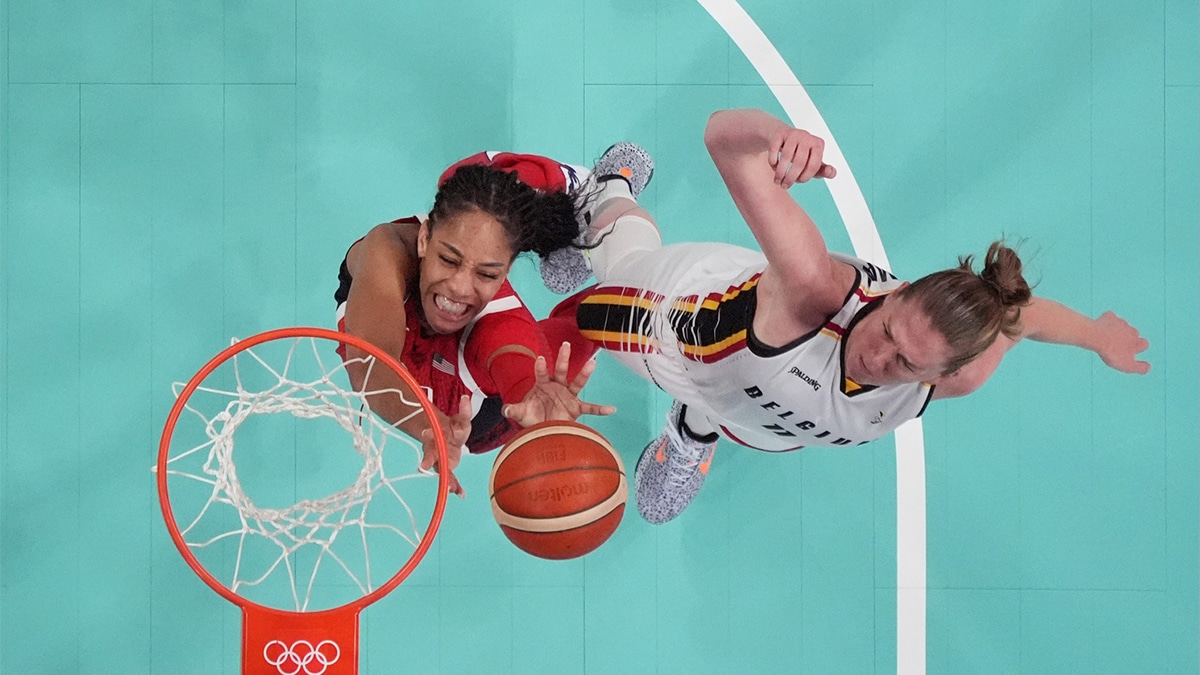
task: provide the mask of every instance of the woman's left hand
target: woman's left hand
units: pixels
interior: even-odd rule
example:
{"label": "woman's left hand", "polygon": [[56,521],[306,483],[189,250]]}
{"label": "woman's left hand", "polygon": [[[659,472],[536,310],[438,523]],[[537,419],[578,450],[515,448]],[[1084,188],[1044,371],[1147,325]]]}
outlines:
{"label": "woman's left hand", "polygon": [[582,415],[610,415],[616,411],[615,407],[585,402],[579,399],[579,394],[586,384],[595,367],[595,362],[589,360],[572,381],[568,381],[568,369],[570,358],[570,344],[563,343],[558,352],[553,378],[549,373],[545,358],[539,356],[535,363],[536,383],[521,402],[505,406],[502,411],[504,416],[525,427],[549,420],[575,420]]}
{"label": "woman's left hand", "polygon": [[1098,335],[1095,351],[1106,365],[1122,372],[1134,374],[1146,374],[1150,369],[1150,364],[1137,358],[1140,353],[1148,349],[1149,343],[1134,327],[1111,311],[1106,311],[1094,321]]}

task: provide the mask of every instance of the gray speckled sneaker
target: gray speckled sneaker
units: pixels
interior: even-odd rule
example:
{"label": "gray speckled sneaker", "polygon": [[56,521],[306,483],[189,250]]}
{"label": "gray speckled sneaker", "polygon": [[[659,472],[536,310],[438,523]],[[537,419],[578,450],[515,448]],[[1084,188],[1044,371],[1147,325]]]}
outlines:
{"label": "gray speckled sneaker", "polygon": [[[576,192],[577,198],[584,200],[583,220],[580,224],[580,236],[576,243],[583,244],[592,211],[596,204],[591,202],[599,195],[599,186],[603,181],[618,178],[625,180],[629,185],[633,198],[637,198],[651,180],[654,169],[653,159],[646,150],[635,144],[627,142],[619,142],[608,148],[597,161],[589,177]],[[552,252],[540,261],[540,271],[544,284],[554,293],[569,294],[584,284],[591,275],[592,271],[586,250],[571,246]]]}
{"label": "gray speckled sneaker", "polygon": [[702,486],[710,466],[717,444],[716,440],[706,442],[694,440],[682,431],[680,422],[685,407],[676,400],[667,416],[667,424],[662,433],[645,448],[636,466],[635,475],[636,506],[643,518],[652,524],[662,524],[675,518],[690,504]]}
{"label": "gray speckled sneaker", "polygon": [[540,260],[539,269],[544,284],[551,292],[562,295],[570,294],[587,282],[592,273],[590,262],[586,250],[569,246],[552,252]]}
{"label": "gray speckled sneaker", "polygon": [[638,197],[652,179],[654,168],[653,159],[645,149],[635,144],[627,142],[619,142],[609,147],[597,161],[592,171],[591,178],[597,182],[618,176],[628,181],[634,200]]}

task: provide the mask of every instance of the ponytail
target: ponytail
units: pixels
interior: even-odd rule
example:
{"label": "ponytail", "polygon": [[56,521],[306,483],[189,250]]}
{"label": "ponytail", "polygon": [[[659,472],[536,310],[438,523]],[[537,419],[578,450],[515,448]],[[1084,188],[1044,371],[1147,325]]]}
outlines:
{"label": "ponytail", "polygon": [[[1032,296],[1031,288],[1023,277],[1023,265],[1017,253],[999,240],[991,244],[985,256],[983,269],[979,274],[979,278],[989,290],[995,294],[1000,308],[1006,314],[1000,323],[1000,332],[1009,337],[1016,337],[1020,332],[1020,308],[1028,304]],[[972,270],[971,257],[969,256],[964,260],[960,260],[960,267],[964,266],[968,270]]]}

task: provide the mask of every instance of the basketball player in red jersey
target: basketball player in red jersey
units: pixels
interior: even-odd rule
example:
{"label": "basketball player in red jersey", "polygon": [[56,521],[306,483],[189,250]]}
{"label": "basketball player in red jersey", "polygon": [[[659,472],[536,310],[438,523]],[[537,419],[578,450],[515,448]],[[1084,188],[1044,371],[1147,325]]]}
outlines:
{"label": "basketball player in red jersey", "polygon": [[[503,153],[474,156],[450,168],[443,177],[431,212],[379,225],[349,248],[339,273],[339,288],[335,294],[339,329],[363,338],[394,355],[423,385],[440,413],[449,451],[449,466],[438,470],[454,471],[464,447],[478,453],[499,447],[519,429],[549,419],[575,419],[583,414],[610,415],[615,408],[580,401],[578,395],[593,370],[589,361],[570,378],[568,374],[569,346],[560,347],[552,375],[545,361],[552,354],[533,318],[506,279],[516,255],[529,250],[543,256],[567,246],[578,234],[577,206],[568,192],[571,178],[557,162],[534,156]],[[423,469],[431,468],[437,457],[428,418],[396,396],[376,396],[371,409],[424,443]],[[372,369],[369,382],[364,364],[351,364],[348,369],[356,389],[402,389],[399,379],[387,369]],[[451,474],[452,491],[462,496],[462,487]],[[352,347],[342,357],[362,357]]]}

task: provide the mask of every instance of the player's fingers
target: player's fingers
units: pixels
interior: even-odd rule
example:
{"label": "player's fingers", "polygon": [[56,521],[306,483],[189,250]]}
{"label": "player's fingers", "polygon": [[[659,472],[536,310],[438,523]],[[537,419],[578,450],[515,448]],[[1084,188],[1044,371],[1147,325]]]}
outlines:
{"label": "player's fingers", "polygon": [[448,473],[448,490],[450,494],[455,494],[461,498],[465,498],[465,491],[458,479],[453,473]]}
{"label": "player's fingers", "polygon": [[419,438],[422,442],[422,458],[418,466],[420,471],[427,471],[431,469],[436,462],[438,457],[436,446],[433,442],[433,432],[430,427],[420,432]]}
{"label": "player's fingers", "polygon": [[568,373],[570,361],[571,347],[569,342],[564,341],[560,346],[557,356],[555,367],[555,381],[564,384],[568,382]]}
{"label": "player's fingers", "polygon": [[786,182],[788,173],[792,170],[792,165],[790,161],[781,157],[775,168],[775,172],[774,179],[775,183],[780,185],[785,188],[790,187],[790,184]]}
{"label": "player's fingers", "polygon": [[517,404],[512,404],[505,406],[502,410],[502,415],[508,419],[523,427],[531,425],[530,419],[530,408],[525,402]]}
{"label": "player's fingers", "polygon": [[568,388],[571,393],[577,396],[586,385],[595,369],[595,361],[589,360],[580,370],[570,384]]}
{"label": "player's fingers", "polygon": [[817,175],[823,165],[821,148],[814,146],[810,150],[805,160],[804,165],[798,175],[797,181],[802,183],[810,180]]}
{"label": "player's fingers", "polygon": [[782,131],[776,133],[771,140],[768,150],[768,164],[773,168],[777,166],[781,159],[783,150],[783,146],[787,139],[786,131]]}
{"label": "player's fingers", "polygon": [[783,185],[796,160],[796,155],[798,142],[794,136],[789,134],[784,140],[778,152],[777,162],[774,166],[775,170],[775,182],[781,185]]}
{"label": "player's fingers", "polygon": [[[449,493],[458,495],[460,498],[465,497],[465,491],[455,475],[452,471],[447,471],[448,491]],[[440,467],[435,464],[432,468],[433,471],[439,474],[441,473]],[[428,471],[431,469],[422,469]]]}
{"label": "player's fingers", "polygon": [[464,397],[457,412],[443,423],[442,431],[448,447],[454,445],[461,445],[469,433],[471,424],[471,408],[469,398]]}
{"label": "player's fingers", "polygon": [[817,175],[818,178],[829,179],[835,178],[837,174],[836,168],[828,164],[823,164]]}
{"label": "player's fingers", "polygon": [[535,360],[535,375],[536,381],[540,383],[549,381],[550,377],[549,376],[546,360],[543,356],[538,356]]}
{"label": "player's fingers", "polygon": [[614,414],[616,411],[616,407],[608,405],[602,405],[586,402],[581,402],[581,415],[587,415],[606,416]]}
{"label": "player's fingers", "polygon": [[820,152],[811,145],[814,139],[806,134],[798,137],[792,163],[782,186],[789,188],[796,183],[805,182],[811,178],[813,160],[819,162]]}
{"label": "player's fingers", "polygon": [[797,158],[791,161],[796,165],[794,169],[794,183],[807,183],[819,172],[824,164],[822,160],[824,153],[824,140],[805,132],[798,132],[798,147],[796,152]]}
{"label": "player's fingers", "polygon": [[786,188],[790,188],[798,182],[803,182],[803,174],[807,165],[807,156],[802,154],[794,159],[781,185]]}
{"label": "player's fingers", "polygon": [[471,404],[471,396],[463,393],[460,397],[457,411],[450,421],[452,427],[460,427],[464,421],[469,425],[472,413]]}
{"label": "player's fingers", "polygon": [[1118,358],[1103,358],[1104,362],[1111,367],[1121,372],[1132,374],[1146,374],[1151,368],[1150,363],[1146,361],[1135,359],[1133,354],[1122,355]]}
{"label": "player's fingers", "polygon": [[789,168],[787,174],[781,184],[785,189],[789,189],[797,183],[804,182],[803,173],[807,166],[807,160],[805,156],[800,156],[793,160],[793,164]]}

